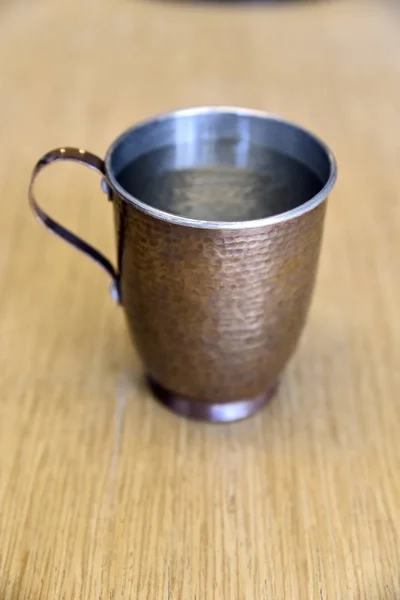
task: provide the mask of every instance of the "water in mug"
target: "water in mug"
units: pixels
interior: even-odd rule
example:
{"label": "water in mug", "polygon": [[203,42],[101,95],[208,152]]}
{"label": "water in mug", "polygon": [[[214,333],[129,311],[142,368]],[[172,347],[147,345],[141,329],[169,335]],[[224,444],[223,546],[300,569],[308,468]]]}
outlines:
{"label": "water in mug", "polygon": [[319,177],[303,163],[278,151],[256,146],[246,147],[242,152],[238,140],[223,140],[215,142],[202,142],[187,146],[169,146],[154,150],[130,162],[116,177],[126,191],[143,202],[171,214],[194,219],[212,221],[238,221],[258,219],[285,212],[307,201],[317,194],[323,186]]}

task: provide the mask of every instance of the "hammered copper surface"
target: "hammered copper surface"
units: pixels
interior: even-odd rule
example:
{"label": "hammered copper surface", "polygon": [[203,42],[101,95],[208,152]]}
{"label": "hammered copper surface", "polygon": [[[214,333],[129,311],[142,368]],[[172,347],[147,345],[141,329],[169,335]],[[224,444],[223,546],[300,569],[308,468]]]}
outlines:
{"label": "hammered copper surface", "polygon": [[276,224],[247,230],[222,230],[185,227],[150,217],[116,195],[114,199],[122,299],[130,330],[148,373],[165,388],[179,395],[218,402],[225,402],[259,395],[273,386],[296,345],[305,321],[313,289],[321,240],[326,202],[296,218]]}

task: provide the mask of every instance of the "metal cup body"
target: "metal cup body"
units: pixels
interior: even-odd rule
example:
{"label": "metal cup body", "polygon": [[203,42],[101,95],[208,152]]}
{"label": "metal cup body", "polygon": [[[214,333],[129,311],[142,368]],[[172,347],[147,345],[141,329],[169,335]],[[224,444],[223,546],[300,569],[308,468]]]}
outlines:
{"label": "metal cup body", "polygon": [[[121,298],[130,331],[149,377],[172,399],[192,399],[200,416],[206,416],[211,407],[259,398],[273,388],[297,344],[307,316],[315,281],[322,236],[327,197],[336,177],[336,168],[332,155],[323,143],[303,129],[274,117],[253,111],[218,108],[202,108],[176,112],[148,122],[126,132],[111,146],[106,158],[106,179],[112,191],[116,227]],[[192,168],[208,166],[249,166],[251,148],[260,145],[286,153],[305,164],[321,178],[321,189],[316,197],[289,210],[256,221],[222,222],[194,220],[162,211],[130,195],[120,184],[118,174],[130,160],[171,144],[177,149],[169,154],[168,165],[156,164],[151,167],[156,170]],[[235,144],[220,144],[224,140],[234,140]]]}

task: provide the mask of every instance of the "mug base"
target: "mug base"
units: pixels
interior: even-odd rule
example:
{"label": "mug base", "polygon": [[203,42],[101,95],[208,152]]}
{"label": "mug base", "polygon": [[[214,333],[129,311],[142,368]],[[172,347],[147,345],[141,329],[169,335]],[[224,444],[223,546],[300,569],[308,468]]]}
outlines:
{"label": "mug base", "polygon": [[261,410],[270,401],[277,391],[278,385],[276,384],[267,392],[258,396],[230,402],[218,403],[213,403],[201,401],[187,397],[181,396],[169,391],[149,376],[147,379],[151,391],[159,402],[174,412],[184,417],[217,423],[238,421],[246,418]]}

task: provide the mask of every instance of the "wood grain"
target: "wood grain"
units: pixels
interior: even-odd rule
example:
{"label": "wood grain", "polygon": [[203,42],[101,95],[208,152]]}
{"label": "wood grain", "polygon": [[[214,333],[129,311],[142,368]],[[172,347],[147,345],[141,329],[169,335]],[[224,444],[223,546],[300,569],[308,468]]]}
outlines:
{"label": "wood grain", "polygon": [[[0,600],[76,599],[239,599],[400,599],[400,312],[400,134],[400,11],[396,0],[328,0],[247,5],[224,5],[123,0],[98,0],[58,2],[13,0],[0,3],[0,183],[2,203],[0,227]],[[122,312],[111,304],[105,274],[35,224],[27,206],[26,192],[31,167],[41,153],[60,144],[80,145],[101,155],[119,131],[145,117],[173,108],[204,103],[245,105],[278,113],[311,128],[333,145],[340,167],[339,183],[330,203],[318,286],[307,329],[275,401],[262,413],[248,421],[224,427],[181,420],[155,403],[142,383],[140,364],[128,340]],[[43,205],[113,256],[111,210],[100,191],[98,177],[74,165],[55,165],[38,182]]]}

